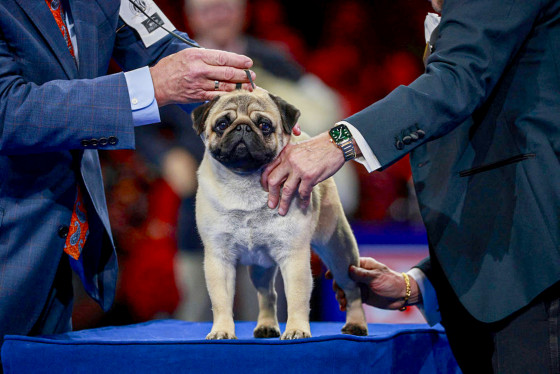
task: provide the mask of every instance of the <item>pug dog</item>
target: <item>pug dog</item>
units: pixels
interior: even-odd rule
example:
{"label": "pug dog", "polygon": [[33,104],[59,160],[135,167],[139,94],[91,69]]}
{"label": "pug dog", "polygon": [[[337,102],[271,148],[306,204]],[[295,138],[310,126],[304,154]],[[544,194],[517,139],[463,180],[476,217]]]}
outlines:
{"label": "pug dog", "polygon": [[259,314],[254,334],[256,338],[280,337],[280,332],[276,310],[277,295],[273,284],[279,267],[284,281],[288,313],[286,327],[280,339],[295,339],[311,337],[309,319],[312,278],[310,266],[311,247],[331,271],[337,283],[344,291],[348,300],[346,322],[342,329],[343,334],[367,335],[368,331],[359,288],[347,275],[350,264],[358,265],[359,257],[357,244],[342,208],[334,181],[330,178],[314,187],[309,206],[303,209],[295,198],[287,214],[283,216],[267,206],[268,194],[260,184],[261,172],[282,150],[288,143],[304,139],[292,136],[292,130],[300,114],[299,110],[282,99],[258,88],[252,92],[238,90],[219,96],[195,109],[192,114],[194,128],[204,141],[206,150],[198,171],[198,188],[196,198],[196,222],[204,247],[204,271],[213,311],[213,326],[206,339],[236,339],[233,315],[233,306],[237,263],[248,265],[251,279],[258,293]]}

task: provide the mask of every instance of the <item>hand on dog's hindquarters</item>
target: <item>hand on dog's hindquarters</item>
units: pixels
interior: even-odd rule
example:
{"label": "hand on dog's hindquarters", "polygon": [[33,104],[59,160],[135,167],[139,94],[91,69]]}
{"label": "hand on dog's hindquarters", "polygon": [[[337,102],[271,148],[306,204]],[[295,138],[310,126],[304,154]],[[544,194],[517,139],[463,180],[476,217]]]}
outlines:
{"label": "hand on dog's hindquarters", "polygon": [[[236,83],[242,83],[242,89],[253,91],[245,70],[251,67],[253,63],[251,59],[245,56],[229,52],[199,48],[188,48],[162,59],[154,66],[150,68],[156,102],[161,107],[170,104],[183,104],[210,100],[216,96],[236,89]],[[255,72],[251,72],[252,80],[256,78]],[[215,81],[219,82],[218,90],[215,89]]]}
{"label": "hand on dog's hindquarters", "polygon": [[269,192],[268,205],[271,209],[278,207],[279,215],[285,215],[288,211],[291,201],[298,193],[301,200],[303,209],[309,204],[312,188],[319,183],[336,173],[344,164],[344,156],[342,152],[337,146],[330,142],[330,136],[325,132],[305,141],[294,144],[288,144],[274,161],[266,167],[261,176],[261,183],[265,190]]}
{"label": "hand on dog's hindquarters", "polygon": [[[382,309],[398,309],[403,306],[406,289],[406,284],[402,274],[395,271],[389,268],[385,265],[369,257],[361,257],[359,266],[350,266],[349,271],[349,277],[358,284],[361,290],[363,303]],[[421,295],[417,284],[413,277],[409,277],[411,288],[411,295],[406,304],[409,305],[414,305],[421,302]],[[344,292],[334,280],[333,287],[341,311],[345,311],[347,302]],[[333,278],[331,273],[328,270],[325,276],[328,280]]]}

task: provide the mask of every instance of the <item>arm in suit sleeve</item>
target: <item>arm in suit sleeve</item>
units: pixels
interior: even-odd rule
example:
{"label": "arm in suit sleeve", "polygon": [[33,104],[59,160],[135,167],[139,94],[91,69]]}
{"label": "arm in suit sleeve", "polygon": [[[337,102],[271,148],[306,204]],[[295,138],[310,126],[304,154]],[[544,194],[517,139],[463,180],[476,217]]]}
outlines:
{"label": "arm in suit sleeve", "polygon": [[[422,143],[442,136],[458,126],[486,101],[508,65],[523,44],[542,8],[545,0],[528,1],[514,0],[445,0],[440,27],[440,36],[435,45],[436,51],[429,58],[426,72],[408,86],[400,86],[385,98],[346,119],[361,132],[383,167],[388,166]],[[418,129],[425,131],[424,138],[398,149],[397,143],[404,135]]]}
{"label": "arm in suit sleeve", "polygon": [[126,81],[123,73],[90,79],[80,79],[70,80],[58,79],[39,84],[25,80],[20,66],[7,43],[0,36],[0,154],[26,154],[75,149],[84,149],[82,143],[84,139],[111,137],[118,139],[118,144],[108,145],[104,149],[134,148],[132,117]]}
{"label": "arm in suit sleeve", "polygon": [[[110,138],[117,139],[117,144],[108,144],[102,149],[134,149],[134,125],[129,92],[124,73],[120,73],[88,79],[57,79],[37,84],[26,79],[12,47],[0,36],[0,154],[27,154],[76,149],[84,149],[84,140],[93,139]],[[115,57],[124,69],[128,70],[153,64],[163,57],[185,48],[185,44],[173,41],[171,36],[166,37],[149,48],[145,48],[139,38],[130,30],[124,30],[117,34],[114,51]]]}

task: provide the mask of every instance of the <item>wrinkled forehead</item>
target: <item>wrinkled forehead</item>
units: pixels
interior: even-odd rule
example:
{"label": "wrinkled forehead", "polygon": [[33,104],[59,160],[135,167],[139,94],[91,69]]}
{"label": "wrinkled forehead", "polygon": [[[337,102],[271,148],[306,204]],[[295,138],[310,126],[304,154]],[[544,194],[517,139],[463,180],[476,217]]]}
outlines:
{"label": "wrinkled forehead", "polygon": [[234,111],[240,114],[250,115],[255,112],[263,112],[267,111],[269,112],[275,108],[275,104],[266,92],[253,92],[253,93],[246,91],[234,91],[234,92],[223,95],[218,102],[217,109],[221,111]]}

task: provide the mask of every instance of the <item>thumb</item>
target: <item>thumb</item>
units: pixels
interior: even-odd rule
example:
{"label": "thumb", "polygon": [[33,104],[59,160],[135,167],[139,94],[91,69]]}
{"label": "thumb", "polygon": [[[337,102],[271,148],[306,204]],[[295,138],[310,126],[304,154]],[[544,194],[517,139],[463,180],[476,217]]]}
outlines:
{"label": "thumb", "polygon": [[354,266],[352,265],[349,269],[349,274],[350,278],[356,282],[367,283],[369,283],[374,276],[373,272],[369,270],[359,267]]}

